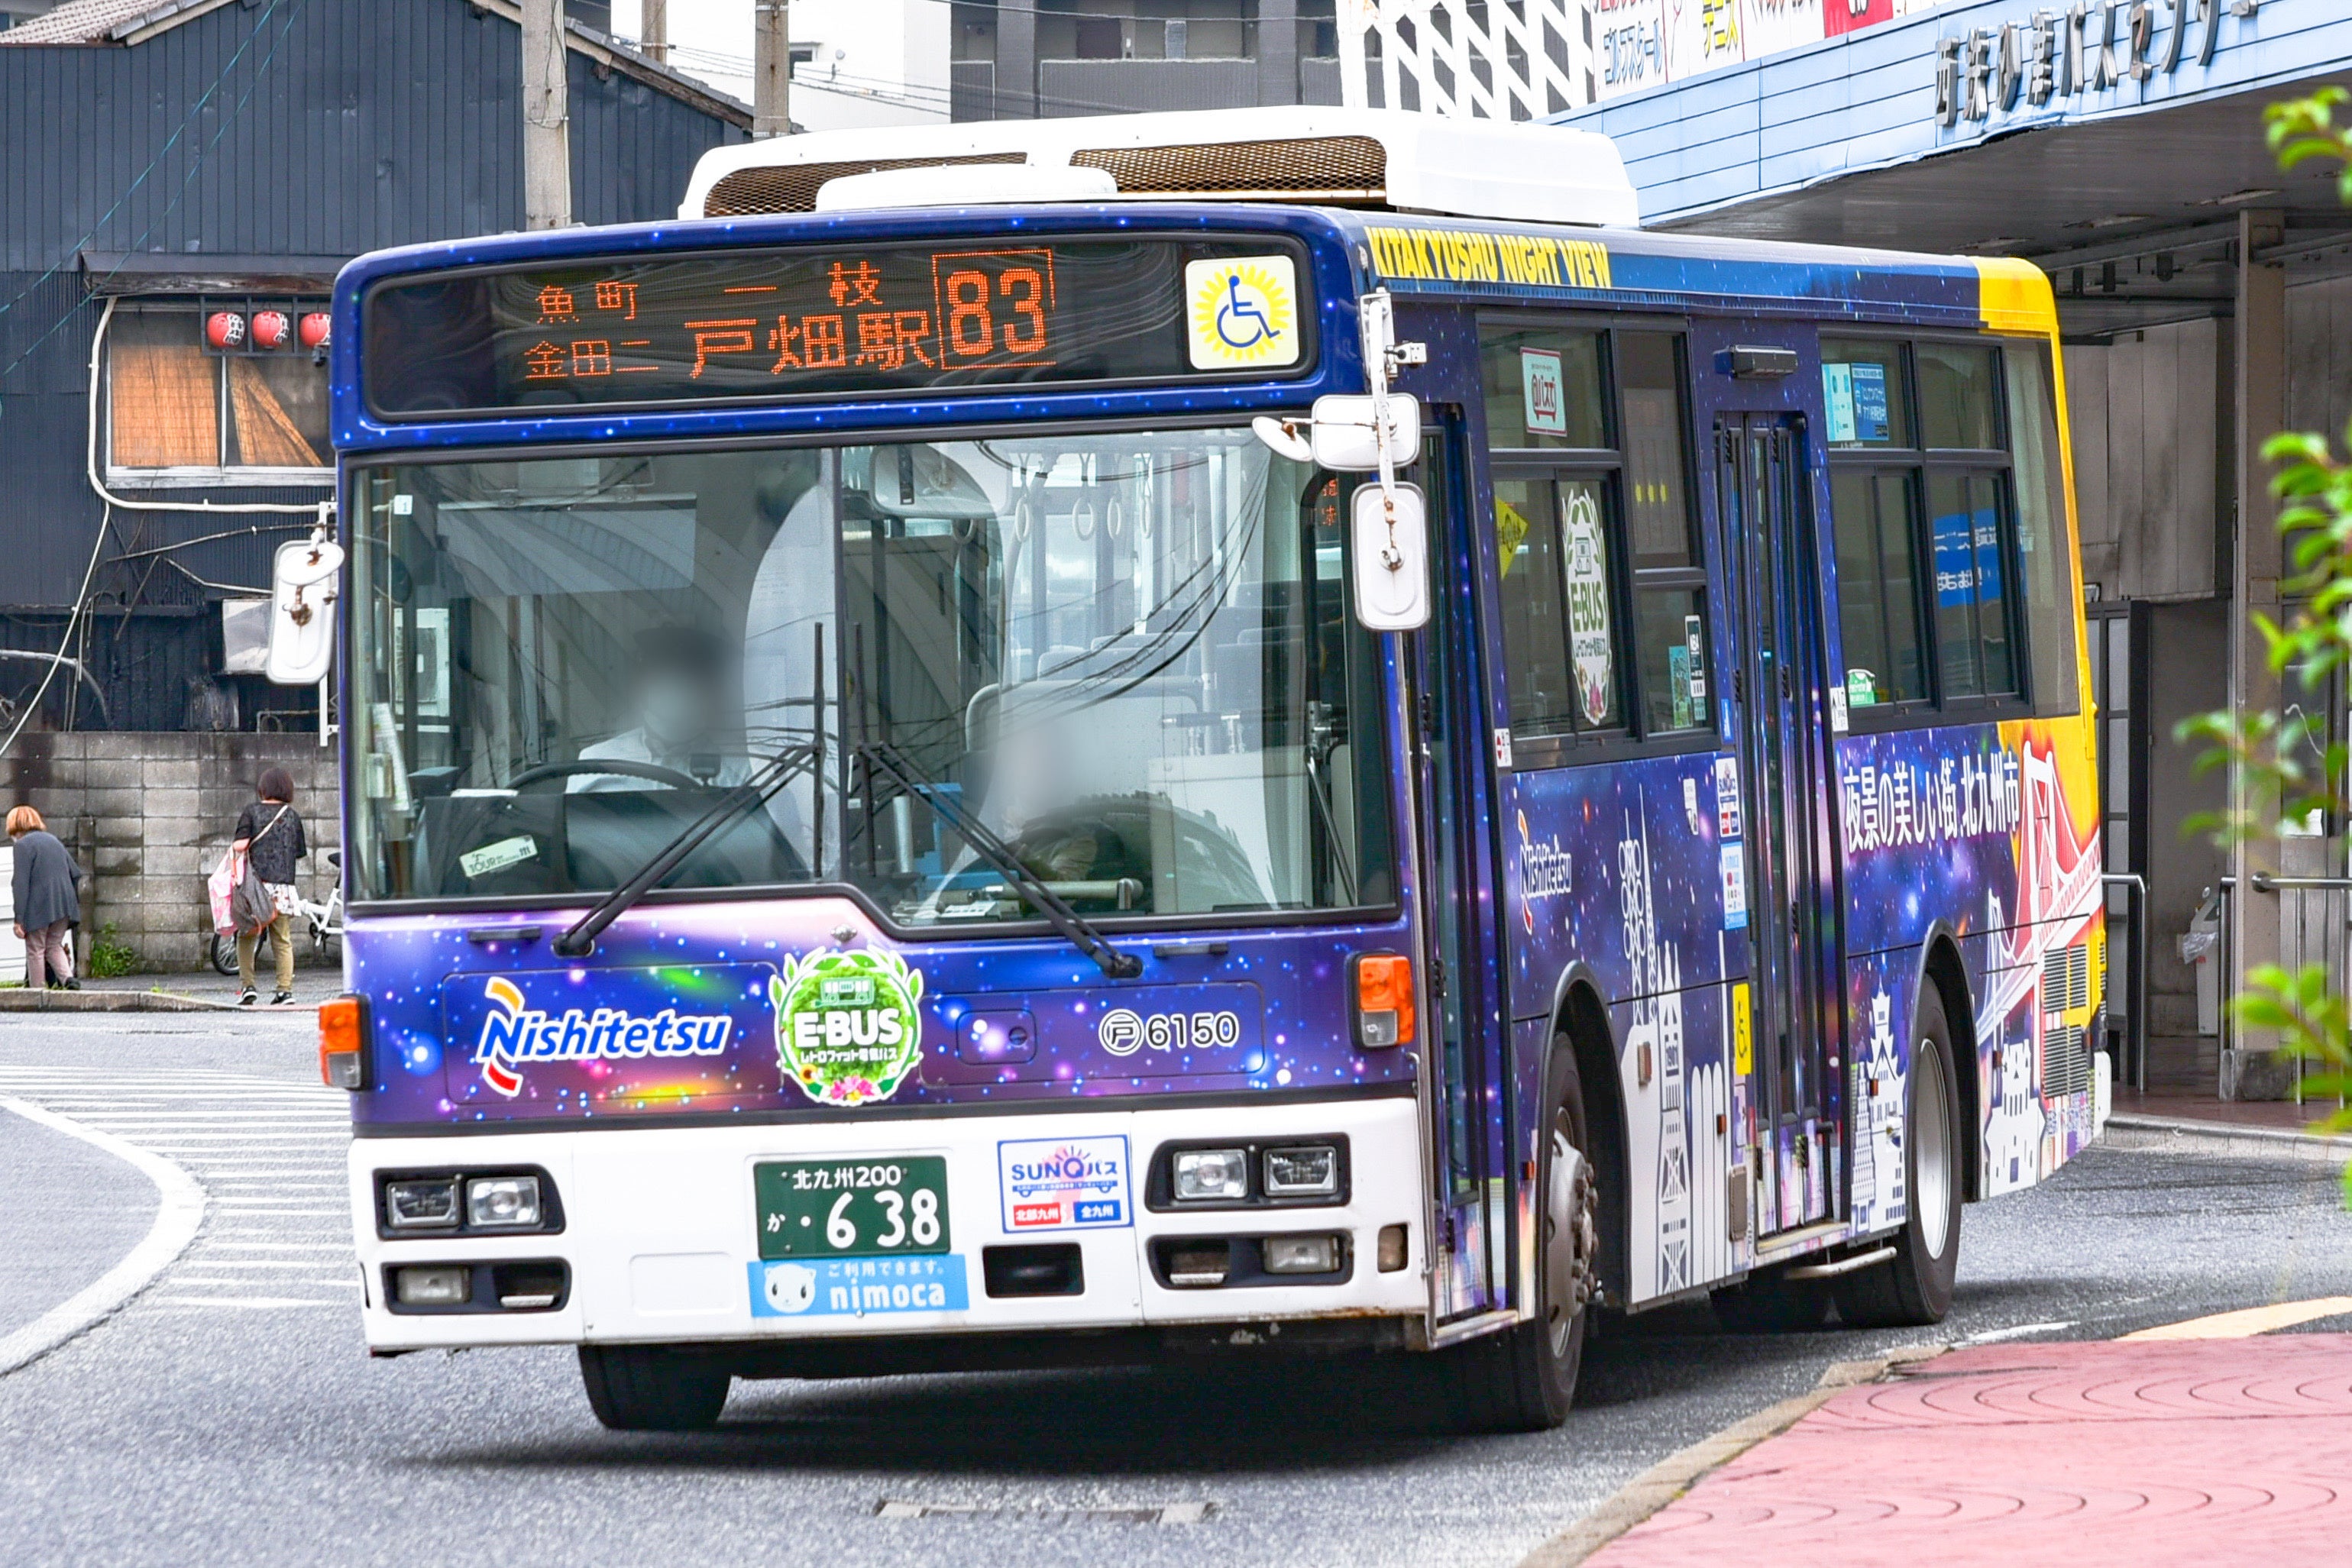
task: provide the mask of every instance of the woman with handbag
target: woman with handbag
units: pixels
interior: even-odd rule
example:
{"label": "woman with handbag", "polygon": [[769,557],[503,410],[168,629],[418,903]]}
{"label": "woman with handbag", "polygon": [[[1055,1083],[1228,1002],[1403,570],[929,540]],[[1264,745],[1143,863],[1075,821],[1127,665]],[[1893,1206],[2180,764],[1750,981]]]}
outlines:
{"label": "woman with handbag", "polygon": [[[289,914],[295,905],[296,862],[308,853],[302,821],[292,806],[293,787],[289,776],[283,768],[270,767],[263,772],[257,785],[258,800],[244,808],[236,825],[234,850],[246,853],[253,873],[268,887],[276,907],[266,927],[273,939],[277,988],[270,1000],[272,1007],[293,1001],[294,959]],[[261,928],[240,929],[236,937],[240,986],[239,1006],[253,1006],[259,1000],[255,982],[255,957]]]}
{"label": "woman with handbag", "polygon": [[68,930],[79,918],[79,905],[76,870],[68,852],[58,839],[46,830],[44,820],[34,807],[20,804],[7,813],[5,826],[15,846],[13,886],[14,931],[26,943],[25,985],[29,990],[49,987],[79,990],[80,986],[73,975]]}

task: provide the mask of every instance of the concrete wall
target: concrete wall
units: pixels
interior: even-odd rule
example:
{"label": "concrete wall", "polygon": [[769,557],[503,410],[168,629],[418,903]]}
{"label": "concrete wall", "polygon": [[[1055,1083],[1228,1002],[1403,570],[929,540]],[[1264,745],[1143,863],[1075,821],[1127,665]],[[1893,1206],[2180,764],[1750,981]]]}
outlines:
{"label": "concrete wall", "polygon": [[[0,765],[0,802],[34,804],[92,878],[85,897],[79,952],[85,953],[108,923],[151,970],[189,970],[204,964],[211,928],[204,879],[226,848],[239,810],[255,797],[255,784],[265,768],[281,765],[292,778],[310,850],[299,880],[305,895],[324,900],[335,879],[326,853],[340,847],[340,802],[334,748],[320,747],[315,734],[209,734],[148,732],[26,733]],[[301,962],[316,961],[307,938],[298,934],[297,951]]]}
{"label": "concrete wall", "polygon": [[2064,350],[2069,420],[2074,450],[2085,580],[2099,586],[2102,599],[2171,601],[2209,598],[2221,591],[2234,466],[2230,454],[2232,419],[2227,323],[2206,319],[2123,334],[2110,345],[2067,344]]}

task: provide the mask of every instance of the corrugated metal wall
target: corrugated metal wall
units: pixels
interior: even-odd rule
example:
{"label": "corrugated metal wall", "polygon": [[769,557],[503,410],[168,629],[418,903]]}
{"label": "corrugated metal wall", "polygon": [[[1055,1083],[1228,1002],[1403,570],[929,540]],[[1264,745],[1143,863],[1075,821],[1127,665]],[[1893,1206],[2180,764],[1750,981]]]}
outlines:
{"label": "corrugated metal wall", "polygon": [[[0,648],[51,652],[105,515],[85,476],[89,355],[99,310],[78,265],[83,251],[345,257],[383,246],[519,228],[522,216],[520,29],[466,0],[253,0],[219,8],[136,47],[0,47]],[[100,569],[89,653],[116,727],[174,728],[185,722],[188,683],[218,664],[218,588],[264,583],[276,532],[121,560]],[[701,152],[745,135],[729,121],[576,54],[570,58],[575,216],[590,225],[670,217]],[[105,553],[114,556],[274,519],[115,512]],[[0,659],[0,697],[21,699],[39,675],[36,663]],[[215,500],[317,500],[315,491],[214,491]],[[244,705],[289,706],[302,696],[254,687]]]}

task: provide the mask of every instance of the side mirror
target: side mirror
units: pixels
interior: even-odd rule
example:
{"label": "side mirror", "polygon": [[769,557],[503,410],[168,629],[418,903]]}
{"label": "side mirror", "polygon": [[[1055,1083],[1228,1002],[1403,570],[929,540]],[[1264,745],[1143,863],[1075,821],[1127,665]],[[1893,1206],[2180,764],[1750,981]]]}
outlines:
{"label": "side mirror", "polygon": [[341,546],[321,536],[281,545],[274,557],[266,674],[272,683],[288,685],[312,685],[326,678],[332,667],[336,641],[336,610],[345,554]]}
{"label": "side mirror", "polygon": [[[1380,457],[1373,429],[1372,399],[1370,395],[1329,394],[1315,400],[1310,433],[1314,462],[1334,472],[1370,472],[1379,468]],[[1397,467],[1407,466],[1417,459],[1422,443],[1418,400],[1410,393],[1391,393],[1387,398],[1389,420],[1389,450]]]}
{"label": "side mirror", "polygon": [[1416,631],[1427,623],[1430,612],[1425,506],[1423,491],[1415,485],[1399,483],[1390,494],[1374,483],[1358,488],[1352,505],[1353,596],[1356,617],[1365,628],[1377,632]]}

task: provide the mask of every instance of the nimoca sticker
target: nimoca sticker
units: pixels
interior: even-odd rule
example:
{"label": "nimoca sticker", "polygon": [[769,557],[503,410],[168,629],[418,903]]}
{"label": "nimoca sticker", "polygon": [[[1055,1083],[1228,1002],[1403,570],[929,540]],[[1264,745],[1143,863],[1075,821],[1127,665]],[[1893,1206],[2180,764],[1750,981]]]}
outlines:
{"label": "nimoca sticker", "polygon": [[860,950],[814,952],[792,962],[769,988],[775,1006],[779,1055],[784,1076],[817,1103],[853,1106],[891,1097],[919,1057],[919,1023],[915,1006],[922,991],[922,978],[898,954]]}

